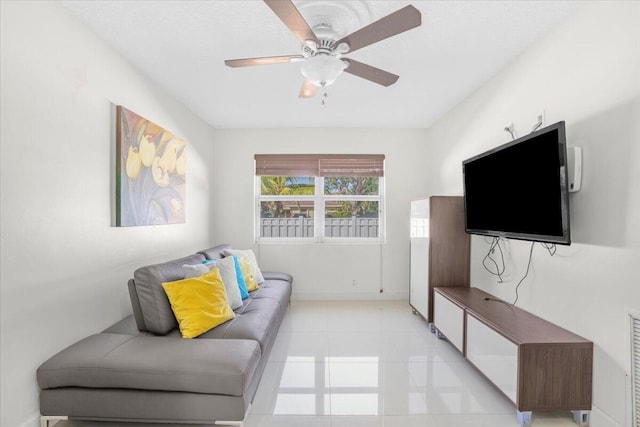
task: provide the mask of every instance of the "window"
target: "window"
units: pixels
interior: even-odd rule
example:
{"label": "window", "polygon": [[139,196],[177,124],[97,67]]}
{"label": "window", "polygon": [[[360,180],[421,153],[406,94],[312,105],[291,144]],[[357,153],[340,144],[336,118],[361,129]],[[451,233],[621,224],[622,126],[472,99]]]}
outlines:
{"label": "window", "polygon": [[315,177],[277,176],[259,176],[260,191],[259,200],[259,238],[313,238],[315,234],[314,230],[315,194]]}
{"label": "window", "polygon": [[381,242],[384,236],[383,197],[384,180],[383,175],[384,155],[256,155],[256,236],[258,241],[280,241],[309,242],[344,241]]}

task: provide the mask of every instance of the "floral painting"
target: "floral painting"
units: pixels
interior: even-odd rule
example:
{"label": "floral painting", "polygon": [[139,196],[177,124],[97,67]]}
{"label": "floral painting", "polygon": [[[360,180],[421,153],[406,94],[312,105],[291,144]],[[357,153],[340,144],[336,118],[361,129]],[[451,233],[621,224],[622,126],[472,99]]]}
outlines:
{"label": "floral painting", "polygon": [[186,145],[184,140],[150,121],[121,106],[117,106],[116,152],[116,226],[134,226],[185,223],[185,193]]}

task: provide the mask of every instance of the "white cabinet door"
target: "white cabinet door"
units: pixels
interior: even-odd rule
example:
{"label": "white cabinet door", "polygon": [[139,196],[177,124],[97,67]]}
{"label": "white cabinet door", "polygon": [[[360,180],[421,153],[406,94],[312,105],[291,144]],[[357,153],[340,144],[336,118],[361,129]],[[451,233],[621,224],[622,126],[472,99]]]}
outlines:
{"label": "white cabinet door", "polygon": [[464,327],[464,310],[435,291],[434,296],[434,323],[436,328],[461,352],[463,351]]}
{"label": "white cabinet door", "polygon": [[518,350],[517,345],[507,339],[472,316],[467,313],[466,355],[468,360],[472,363],[507,396],[512,402],[517,403],[517,382]]}
{"label": "white cabinet door", "polygon": [[410,237],[429,237],[429,201],[428,197],[423,199],[418,199],[411,201],[410,210]]}
{"label": "white cabinet door", "polygon": [[410,238],[410,303],[423,317],[428,318],[428,276],[429,254],[429,238]]}

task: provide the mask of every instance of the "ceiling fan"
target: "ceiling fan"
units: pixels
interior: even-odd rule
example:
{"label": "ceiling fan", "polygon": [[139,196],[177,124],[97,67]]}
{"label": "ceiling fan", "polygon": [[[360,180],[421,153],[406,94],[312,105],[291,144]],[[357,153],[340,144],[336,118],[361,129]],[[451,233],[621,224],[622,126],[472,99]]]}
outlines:
{"label": "ceiling fan", "polygon": [[421,25],[421,12],[410,4],[342,38],[328,23],[318,24],[312,29],[291,0],[263,0],[303,44],[301,55],[290,55],[226,60],[225,64],[230,67],[242,67],[283,63],[302,62],[301,72],[305,78],[299,94],[299,98],[309,98],[315,96],[318,87],[325,88],[336,80],[343,71],[385,86],[390,86],[398,80],[399,76],[343,56],[347,54]]}

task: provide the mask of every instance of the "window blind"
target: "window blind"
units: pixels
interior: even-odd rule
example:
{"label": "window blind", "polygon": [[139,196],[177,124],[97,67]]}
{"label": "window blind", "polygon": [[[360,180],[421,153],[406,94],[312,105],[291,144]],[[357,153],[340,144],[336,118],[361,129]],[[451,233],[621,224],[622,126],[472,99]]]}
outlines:
{"label": "window blind", "polygon": [[352,177],[383,177],[385,156],[373,154],[299,154],[272,154],[260,155],[256,154],[255,159],[255,172],[257,176],[312,176],[335,177],[347,176]]}

